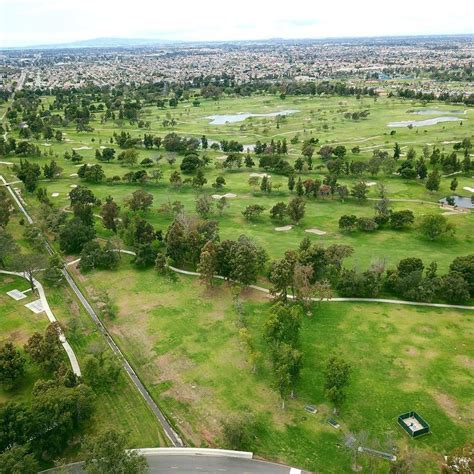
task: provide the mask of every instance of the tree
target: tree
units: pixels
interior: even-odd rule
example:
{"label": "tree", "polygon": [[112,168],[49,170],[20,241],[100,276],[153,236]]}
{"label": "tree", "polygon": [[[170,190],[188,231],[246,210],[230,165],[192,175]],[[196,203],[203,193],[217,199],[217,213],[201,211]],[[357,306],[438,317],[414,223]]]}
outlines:
{"label": "tree", "polygon": [[117,232],[117,221],[119,214],[120,208],[114,201],[112,196],[108,196],[104,205],[103,205],[100,213],[104,227],[111,230],[115,233]]}
{"label": "tree", "polygon": [[202,163],[199,157],[196,153],[192,152],[185,155],[180,165],[180,168],[183,173],[187,173],[189,174],[194,172],[199,169],[202,165]]}
{"label": "tree", "polygon": [[221,176],[217,176],[215,180],[215,183],[212,184],[212,187],[219,190],[223,188],[226,184],[225,178]]}
{"label": "tree", "polygon": [[59,334],[61,330],[59,323],[51,323],[46,329],[44,336],[37,332],[36,332],[29,338],[27,343],[24,348],[26,353],[30,356],[33,361],[48,371],[55,371],[59,366],[62,359],[62,350],[61,343],[59,339]]}
{"label": "tree", "polygon": [[284,259],[273,261],[270,268],[269,278],[273,288],[270,289],[271,294],[276,296],[280,299],[285,302],[287,301],[288,289],[289,288],[293,289],[294,276],[294,272],[296,261],[296,255],[292,252],[286,252]]}
{"label": "tree", "polygon": [[100,390],[116,383],[121,371],[120,365],[115,357],[108,357],[104,351],[99,351],[91,355],[86,356],[82,365],[82,375],[85,382],[96,390]]}
{"label": "tree", "polygon": [[62,167],[61,169],[53,159],[48,166],[46,163],[43,167],[43,173],[46,179],[53,179],[59,176],[62,171]]}
{"label": "tree", "polygon": [[295,387],[299,378],[302,365],[302,353],[297,349],[286,343],[283,343],[278,346],[278,350],[275,351],[273,363],[274,365],[274,370],[277,378],[276,385],[282,400],[282,409],[286,408],[284,404],[289,393],[293,399],[294,395]]}
{"label": "tree", "polygon": [[225,208],[229,206],[229,203],[226,197],[222,196],[221,199],[218,200],[216,204],[216,207],[219,212],[219,215],[222,216]]}
{"label": "tree", "polygon": [[282,222],[286,216],[287,214],[287,206],[284,202],[279,202],[274,205],[270,210],[270,215],[271,219],[278,220],[276,221]]}
{"label": "tree", "polygon": [[367,196],[369,189],[365,182],[361,181],[357,183],[356,183],[351,190],[351,195],[355,198],[360,202],[366,201],[367,200]]}
{"label": "tree", "polygon": [[12,236],[8,233],[0,226],[0,266],[3,267],[7,266],[10,262],[13,257],[18,253],[18,248]]}
{"label": "tree", "polygon": [[260,216],[265,209],[263,206],[256,204],[251,204],[253,205],[248,205],[242,213],[242,214],[247,220],[251,220],[255,219]]}
{"label": "tree", "polygon": [[390,225],[393,229],[402,229],[407,227],[413,224],[415,219],[414,218],[414,213],[410,210],[402,210],[400,211],[395,211],[391,212],[389,217]]}
{"label": "tree", "polygon": [[210,288],[213,284],[213,280],[217,267],[217,250],[216,246],[212,241],[208,241],[204,246],[201,252],[199,264],[197,270],[200,274],[200,281]]}
{"label": "tree", "polygon": [[227,418],[222,422],[222,426],[225,446],[230,449],[243,450],[251,449],[253,444],[254,434],[256,431],[256,424],[252,415],[248,413],[241,415]]}
{"label": "tree", "polygon": [[439,190],[439,189],[441,178],[437,170],[435,168],[428,176],[425,186],[427,190],[431,192]]}
{"label": "tree", "polygon": [[33,254],[19,254],[15,257],[14,266],[17,271],[24,273],[28,280],[29,281],[32,292],[35,292],[35,285],[34,281],[37,274],[40,273],[45,266],[46,262],[45,254],[35,253]]}
{"label": "tree", "polygon": [[357,216],[353,215],[342,215],[339,220],[339,228],[343,231],[351,232],[355,230],[357,227],[357,223],[358,219]]}
{"label": "tree", "polygon": [[44,272],[43,279],[44,283],[51,287],[56,287],[62,284],[64,277],[62,270],[63,266],[62,262],[60,258],[56,253],[49,258],[49,262],[47,267]]}
{"label": "tree", "polygon": [[25,160],[20,159],[20,163],[19,166],[15,164],[13,167],[13,170],[17,176],[24,184],[27,191],[31,192],[35,191],[39,178],[41,175],[41,169],[39,165],[35,163],[31,163]]}
{"label": "tree", "polygon": [[138,151],[133,149],[127,149],[118,155],[118,159],[122,164],[127,165],[132,167],[135,166],[138,160],[138,155],[139,157]]}
{"label": "tree", "polygon": [[80,185],[72,189],[69,193],[71,207],[73,207],[77,204],[83,204],[83,205],[87,204],[91,205],[95,204],[97,200],[91,190],[84,186]]}
{"label": "tree", "polygon": [[272,349],[277,351],[280,344],[285,343],[294,348],[299,346],[300,331],[302,318],[301,309],[299,306],[288,306],[282,302],[278,302],[272,306],[269,317],[265,324],[265,338]]}
{"label": "tree", "polygon": [[460,274],[469,285],[469,290],[472,296],[474,295],[474,254],[469,255],[456,257],[451,264],[449,268],[449,272]]}
{"label": "tree", "polygon": [[25,359],[21,353],[17,350],[11,342],[8,342],[1,347],[0,348],[0,383],[10,389],[24,373]]}
{"label": "tree", "polygon": [[238,240],[234,243],[228,263],[231,269],[230,272],[230,278],[241,284],[246,286],[255,283],[258,274],[262,269],[267,259],[267,255],[264,249],[253,243],[248,237],[241,235]]}
{"label": "tree", "polygon": [[143,211],[147,211],[151,206],[153,202],[153,195],[143,190],[139,189],[131,193],[133,194],[126,199],[126,204],[132,211],[136,211],[140,210]]}
{"label": "tree", "polygon": [[207,219],[212,212],[213,207],[214,203],[211,197],[205,194],[201,195],[196,198],[195,207],[196,211],[202,218]]}
{"label": "tree", "polygon": [[458,273],[449,273],[441,278],[440,293],[445,298],[448,303],[455,304],[464,304],[468,302],[470,298],[469,283]]}
{"label": "tree", "polygon": [[0,190],[0,228],[3,229],[6,227],[9,221],[10,217],[11,202],[8,196],[6,189],[2,187]]}
{"label": "tree", "polygon": [[83,179],[88,182],[95,183],[99,183],[103,181],[105,177],[105,174],[101,165],[97,164],[92,165],[84,164],[79,168],[77,173],[79,178]]}
{"label": "tree", "polygon": [[207,182],[207,180],[202,169],[198,169],[196,175],[193,177],[192,182],[192,186],[198,188],[202,188]]}
{"label": "tree", "polygon": [[298,224],[303,218],[305,214],[305,207],[306,203],[303,197],[297,196],[290,201],[288,205],[287,210],[288,215],[294,224]]}
{"label": "tree", "polygon": [[420,225],[420,230],[428,239],[433,240],[443,235],[453,235],[455,232],[455,228],[454,224],[450,223],[445,216],[437,214],[428,214],[422,218]]}
{"label": "tree", "polygon": [[126,451],[127,441],[124,435],[116,431],[107,431],[96,436],[85,440],[84,445],[85,458],[84,469],[87,474],[107,474],[111,473],[124,474],[141,474],[147,472],[147,463],[144,456],[135,451]]}
{"label": "tree", "polygon": [[341,358],[333,355],[328,362],[325,371],[325,388],[327,397],[332,401],[337,408],[341,406],[345,398],[344,388],[348,385],[351,372],[351,366]]}
{"label": "tree", "polygon": [[400,145],[396,142],[395,141],[394,148],[393,157],[396,161],[397,160],[400,158],[401,153],[401,149]]}
{"label": "tree", "polygon": [[13,446],[6,450],[0,454],[0,465],[2,474],[34,474],[39,473],[40,467],[33,454],[29,453],[26,446],[13,445]]}
{"label": "tree", "polygon": [[95,238],[95,232],[94,228],[85,224],[79,218],[74,218],[62,227],[59,236],[59,243],[61,251],[71,254],[78,253],[80,252],[86,243]]}
{"label": "tree", "polygon": [[454,178],[453,179],[450,184],[450,190],[454,192],[454,190],[455,192],[458,186],[458,182],[456,177]]}

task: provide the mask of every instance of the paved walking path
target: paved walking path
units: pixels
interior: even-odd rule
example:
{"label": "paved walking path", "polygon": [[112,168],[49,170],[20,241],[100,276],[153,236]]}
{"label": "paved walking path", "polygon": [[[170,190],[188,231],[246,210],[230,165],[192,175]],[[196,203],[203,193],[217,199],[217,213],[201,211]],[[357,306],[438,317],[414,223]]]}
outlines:
{"label": "paved walking path", "polygon": [[[419,302],[395,299],[375,298],[347,297],[336,297],[322,300],[326,302],[366,302],[373,303],[394,304],[425,307],[444,308],[470,310],[474,310],[474,306],[437,303]],[[177,273],[189,276],[199,277],[200,273],[198,272],[183,270],[168,264],[169,269]],[[270,294],[270,290],[267,288],[255,285],[249,285],[248,287],[267,294]],[[127,250],[116,250],[129,255],[136,256],[135,252]],[[66,264],[70,266],[77,264],[81,260],[79,258]],[[213,278],[217,279],[226,280],[226,278],[216,274]],[[322,301],[318,298],[311,298],[311,301],[318,302]],[[293,299],[293,295],[288,295],[288,299]]]}
{"label": "paved walking path", "polygon": [[[58,330],[58,336],[61,343],[68,356],[72,369],[75,375],[81,376],[81,372],[77,358],[72,348],[68,342],[62,330]],[[41,302],[43,309],[51,323],[58,322],[48,303],[44,289],[41,283],[37,280],[33,278],[33,284],[38,292]],[[30,281],[28,277],[25,273],[19,272],[13,272],[4,270],[0,270],[0,274],[12,275],[24,278],[29,281]]]}

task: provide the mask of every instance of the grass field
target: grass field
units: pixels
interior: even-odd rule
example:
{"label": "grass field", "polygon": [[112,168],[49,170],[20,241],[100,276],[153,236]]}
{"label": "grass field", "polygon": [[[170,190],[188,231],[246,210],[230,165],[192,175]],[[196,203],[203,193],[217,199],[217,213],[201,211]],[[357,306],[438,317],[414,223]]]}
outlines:
{"label": "grass field", "polygon": [[[119,310],[118,317],[105,323],[158,404],[162,407],[190,445],[222,446],[221,422],[233,414],[252,412],[257,422],[253,451],[258,455],[320,472],[350,472],[351,460],[341,435],[325,422],[331,411],[323,391],[323,368],[332,353],[341,353],[353,366],[352,380],[340,418],[343,432],[368,433],[368,446],[387,450],[396,445],[399,457],[413,452],[417,458],[416,472],[435,472],[443,454],[467,442],[474,415],[472,380],[474,354],[472,346],[472,317],[470,312],[365,304],[326,303],[313,308],[313,315],[304,320],[302,335],[304,366],[296,397],[283,412],[275,390],[261,332],[271,303],[260,294],[244,293],[245,320],[262,355],[256,374],[250,371],[238,334],[237,318],[229,289],[223,285],[206,292],[195,279],[179,277],[174,281],[132,267],[125,256],[118,270],[76,276],[92,298],[106,289]],[[440,109],[440,117],[463,107],[435,103],[429,104],[393,98],[315,97],[280,98],[259,95],[245,98],[229,97],[216,101],[202,100],[199,108],[185,102],[176,109],[163,110],[148,106],[141,111],[141,119],[151,122],[148,130],[120,121],[102,123],[97,112],[91,122],[93,133],[78,133],[71,127],[63,129],[65,142],[33,140],[48,156],[28,159],[42,165],[54,158],[63,169],[60,179],[41,182],[57,209],[69,206],[68,192],[81,181],[75,176],[78,166],[62,158],[75,147],[87,163],[96,163],[95,150],[108,146],[121,150],[110,141],[114,132],[127,131],[135,138],[147,133],[163,136],[170,132],[212,140],[233,139],[245,144],[299,136],[298,144],[289,144],[288,160],[292,163],[301,155],[301,141],[315,136],[323,144],[343,144],[348,148],[347,160],[369,160],[375,148],[392,152],[395,141],[402,147],[402,160],[411,145],[420,157],[424,145],[436,145],[449,154],[455,143],[474,134],[474,112],[472,108],[461,115],[462,121],[410,129],[402,126],[391,136],[387,122],[433,118],[409,113],[422,107]],[[374,261],[384,259],[390,267],[405,257],[420,257],[427,263],[436,260],[442,274],[456,256],[473,253],[474,213],[447,216],[456,226],[456,236],[431,242],[421,236],[416,224],[411,230],[345,234],[337,229],[340,215],[373,216],[378,186],[370,187],[368,203],[328,199],[308,200],[304,219],[289,232],[277,232],[267,213],[276,202],[290,200],[295,194],[288,191],[286,177],[274,175],[271,183],[282,186],[269,195],[254,191],[247,182],[254,169],[225,170],[218,164],[223,152],[207,150],[212,163],[204,170],[208,182],[201,192],[214,195],[211,183],[221,174],[227,185],[217,193],[235,193],[223,215],[212,215],[219,223],[221,240],[247,234],[267,250],[271,258],[281,257],[286,250],[294,249],[305,236],[324,245],[349,244],[356,250],[346,265],[364,269]],[[118,384],[98,395],[98,408],[90,432],[113,426],[130,432],[130,446],[155,446],[164,442],[155,421],[124,373]],[[159,164],[165,175],[158,184],[86,184],[102,201],[110,194],[123,207],[127,196],[140,187],[153,195],[153,207],[142,216],[164,232],[173,219],[158,210],[163,203],[180,200],[188,213],[194,214],[197,191],[188,187],[179,190],[169,186],[169,175],[180,167],[181,155],[169,166],[166,151],[139,149],[139,159],[163,157]],[[442,177],[440,191],[429,193],[421,180],[404,180],[397,176],[381,174],[363,179],[385,185],[394,210],[412,209],[418,222],[427,213],[444,213],[437,201],[450,194],[451,176]],[[81,361],[95,346],[104,344],[95,327],[67,288],[47,289],[52,310],[66,326],[67,336]],[[5,296],[10,286],[23,284],[0,278],[0,305],[8,310],[0,320],[0,341],[10,338],[20,341],[47,323]],[[397,415],[415,409],[432,427],[432,435],[412,441],[396,424]],[[216,114],[269,113],[287,109],[298,110],[277,123],[276,118],[254,117],[238,123],[210,126],[208,116]],[[29,365],[24,384],[12,393],[0,392],[0,402],[14,397],[27,398],[34,381],[42,375]],[[122,176],[141,167],[126,167],[114,162],[101,164],[107,177]],[[323,180],[326,170],[318,154],[313,155],[314,169],[304,171],[300,177]],[[259,203],[267,210],[256,222],[247,222],[241,215],[246,206]],[[472,194],[463,187],[474,187],[473,175],[458,173],[457,195],[468,197]],[[388,472],[388,464],[362,456],[360,463],[373,472]],[[26,246],[17,217],[8,226],[21,246]],[[345,119],[343,113],[369,109],[368,119],[357,121]],[[38,206],[36,198],[23,192],[30,213],[36,218]],[[9,166],[0,163],[0,173],[12,182],[17,180]],[[96,227],[99,238],[112,237],[97,219]],[[307,403],[318,405],[319,414],[311,415],[303,410]],[[315,227],[328,233],[319,237],[304,231]],[[357,179],[343,176],[338,181],[351,187]],[[163,127],[162,120],[175,118],[176,127]],[[19,156],[9,155],[4,161],[19,162]],[[355,155],[349,150],[357,145],[362,151]],[[53,98],[43,97],[45,107]]]}
{"label": "grass field", "polygon": [[[95,130],[91,133],[78,133],[72,128],[66,130],[68,142],[63,143],[39,141],[40,147],[54,155],[63,169],[62,177],[52,182],[42,182],[50,194],[59,192],[59,197],[50,199],[60,208],[69,205],[67,194],[79,179],[70,175],[77,172],[77,166],[63,159],[64,152],[76,148],[89,148],[80,151],[86,163],[95,163],[95,150],[101,146],[108,145],[113,132],[120,131],[119,125],[136,137],[148,132],[163,136],[171,131],[189,136],[206,134],[209,139],[236,139],[244,143],[254,143],[258,139],[268,142],[272,138],[290,138],[300,132],[300,144],[290,145],[289,156],[290,163],[299,156],[302,138],[319,137],[321,144],[345,143],[348,149],[358,144],[361,148],[361,155],[348,155],[348,159],[362,160],[370,158],[373,148],[392,150],[395,140],[402,146],[402,151],[413,145],[420,156],[424,144],[435,144],[447,152],[452,151],[452,143],[472,135],[474,130],[473,112],[470,108],[462,117],[463,127],[457,121],[419,128],[397,128],[394,136],[390,135],[386,124],[391,121],[412,119],[421,120],[427,116],[409,114],[410,110],[423,108],[419,102],[385,98],[371,99],[309,97],[291,98],[284,101],[271,96],[258,96],[249,98],[228,98],[217,101],[203,101],[199,108],[180,104],[178,109],[163,110],[156,108],[145,108],[142,119],[151,121],[150,130],[136,129],[126,123],[107,122],[101,125],[98,117],[91,123]],[[239,232],[248,234],[265,247],[272,257],[281,256],[285,250],[296,247],[304,236],[325,244],[342,243],[353,245],[355,249],[352,264],[366,267],[374,258],[385,259],[393,265],[402,257],[417,256],[430,260],[435,256],[441,270],[445,270],[455,256],[468,253],[473,243],[474,215],[452,215],[447,217],[457,226],[456,237],[433,243],[423,238],[415,228],[404,232],[386,230],[373,233],[341,234],[338,229],[338,218],[345,213],[371,217],[374,213],[372,200],[362,205],[349,199],[344,203],[332,199],[308,201],[306,215],[299,225],[289,232],[275,232],[275,223],[270,220],[267,212],[276,202],[289,200],[293,195],[288,191],[285,176],[272,176],[272,184],[282,184],[281,189],[268,195],[254,192],[248,183],[250,173],[258,170],[218,170],[212,160],[205,173],[208,183],[202,192],[210,194],[216,193],[210,185],[218,175],[223,175],[227,183],[221,193],[232,192],[238,196],[229,200],[229,206],[221,217],[215,212],[214,218],[219,220],[222,238],[235,237]],[[378,175],[375,179],[366,175],[365,180],[386,185],[389,199],[421,199],[434,204],[393,202],[393,209],[412,209],[418,219],[426,213],[443,213],[437,206],[437,200],[451,193],[449,187],[452,177],[443,178],[440,190],[434,193],[427,192],[422,182],[415,180],[404,180],[399,177]],[[180,200],[188,212],[194,213],[196,190],[189,188],[177,190],[169,186],[168,179],[172,171],[179,169],[180,156],[172,167],[162,158],[160,165],[165,177],[157,184],[150,182],[142,187],[154,195],[153,209],[144,216],[157,227],[165,230],[172,219],[158,212],[160,205],[169,201]],[[277,130],[274,118],[250,118],[243,122],[214,126],[209,125],[208,115],[247,112],[272,112],[283,109],[295,109],[300,112],[288,116]],[[139,186],[124,184],[111,186],[87,184],[102,200],[110,193],[120,205]],[[261,203],[267,210],[256,223],[246,222],[241,213],[248,204]],[[368,119],[355,122],[343,118],[343,112],[369,108],[370,112]],[[474,187],[473,177],[459,174],[457,194],[468,197],[471,193],[463,189],[467,186]],[[131,170],[113,162],[102,165],[107,176],[122,175]],[[315,170],[304,172],[301,177],[324,178],[322,171],[315,168],[323,162],[314,154]],[[161,123],[167,114],[175,117],[178,123],[173,129],[163,127]],[[167,154],[161,150],[142,150],[139,159]],[[324,237],[307,234],[304,229],[316,227],[328,233]],[[431,104],[427,107],[448,111],[457,107],[441,104]],[[339,181],[350,186],[355,182],[354,178],[341,177]],[[377,186],[372,186],[369,193],[370,198],[377,199]],[[7,167],[0,165],[0,172],[14,179]],[[222,152],[207,151],[210,159],[222,156]],[[46,158],[31,160],[44,164]],[[34,206],[36,201],[28,196],[27,200]],[[101,236],[109,236],[98,226]],[[9,156],[9,160],[18,161],[17,157]]]}
{"label": "grass field", "polygon": [[[254,450],[258,455],[323,472],[349,472],[349,453],[339,446],[343,443],[341,435],[324,422],[331,411],[323,392],[323,367],[332,353],[341,353],[353,366],[352,380],[340,418],[344,431],[367,432],[370,446],[382,448],[396,444],[399,456],[413,450],[425,467],[418,472],[431,472],[441,455],[467,441],[474,411],[471,379],[474,354],[472,347],[472,317],[471,313],[370,304],[327,303],[313,309],[313,315],[304,320],[302,335],[304,365],[296,399],[290,401],[287,409],[282,412],[277,394],[273,389],[269,362],[264,355],[256,373],[251,373],[244,350],[241,346],[230,291],[223,285],[208,293],[192,277],[179,277],[174,283],[149,271],[138,272],[125,261],[117,272],[95,272],[78,278],[91,294],[107,289],[120,310],[118,317],[107,324],[118,343],[126,353],[154,396],[178,425],[190,443],[213,446],[222,443],[221,422],[231,415],[251,411],[259,421]],[[262,354],[267,353],[261,334],[271,304],[258,294],[248,293],[244,298],[245,319],[250,329],[252,337]],[[416,410],[430,422],[432,435],[411,442],[396,424],[396,416],[409,410]],[[303,409],[306,403],[316,404],[320,412],[310,416]],[[381,462],[377,472],[386,472],[389,467]]]}
{"label": "grass field", "polygon": [[[116,385],[96,393],[96,408],[92,420],[84,434],[92,434],[103,430],[115,428],[128,434],[130,447],[152,447],[166,444],[157,422],[140,395],[134,387],[125,372],[122,370]],[[57,288],[44,287],[51,308],[57,319],[65,328],[66,336],[74,350],[81,367],[86,356],[97,351],[111,352],[90,318],[74,297],[69,287],[64,286]],[[28,282],[23,278],[5,275],[0,275],[0,344],[9,341],[21,348],[35,331],[43,333],[49,322],[44,312],[36,315],[23,305],[38,298],[29,291],[27,298],[16,302],[5,293],[15,288],[21,291],[29,288]],[[18,386],[11,390],[0,389],[0,402],[29,400],[34,383],[39,379],[50,377],[37,366],[28,361],[24,378]],[[7,228],[21,247],[28,251],[27,245],[22,237],[22,226],[19,226],[17,214],[10,222]],[[63,357],[66,364],[67,358]]]}

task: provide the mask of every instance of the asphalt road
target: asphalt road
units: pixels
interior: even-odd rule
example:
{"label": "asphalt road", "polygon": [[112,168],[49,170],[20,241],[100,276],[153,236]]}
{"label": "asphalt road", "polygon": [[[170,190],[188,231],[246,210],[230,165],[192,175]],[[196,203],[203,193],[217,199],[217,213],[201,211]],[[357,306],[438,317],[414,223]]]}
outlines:
{"label": "asphalt road", "polygon": [[245,459],[225,457],[173,455],[169,456],[163,455],[146,455],[150,473],[171,474],[196,474],[215,473],[238,474],[290,474],[298,474],[303,471],[289,467],[263,461],[252,459]]}
{"label": "asphalt road", "polygon": [[[301,474],[306,472],[295,468],[258,460],[218,456],[188,455],[152,455],[145,455],[149,468],[148,473],[153,474]],[[64,468],[56,468],[42,472],[50,474],[65,472],[69,474],[81,474],[84,472],[81,467],[81,463],[75,463],[69,465]]]}

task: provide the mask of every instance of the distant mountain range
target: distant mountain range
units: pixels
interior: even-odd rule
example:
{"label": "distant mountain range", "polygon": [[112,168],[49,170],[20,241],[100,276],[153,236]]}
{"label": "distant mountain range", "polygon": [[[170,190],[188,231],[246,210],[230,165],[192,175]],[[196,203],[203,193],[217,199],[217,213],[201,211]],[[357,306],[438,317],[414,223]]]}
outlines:
{"label": "distant mountain range", "polygon": [[173,40],[142,38],[128,38],[104,37],[63,43],[10,47],[0,48],[4,50],[38,50],[59,49],[104,48],[132,48],[177,45],[180,44],[199,45],[240,44],[238,45],[261,44],[287,44],[324,42],[337,43],[343,42],[354,43],[373,43],[422,41],[430,39],[461,40],[473,41],[474,35],[471,34],[463,34],[459,35],[430,35],[408,36],[366,37],[316,38],[298,39],[271,38],[258,40],[220,41],[195,41]]}
{"label": "distant mountain range", "polygon": [[152,46],[169,44],[175,42],[166,40],[158,39],[128,38],[104,37],[100,38],[97,38],[64,43],[49,44],[39,45],[23,46],[4,48],[5,49],[69,49],[92,48],[124,48],[146,46]]}

